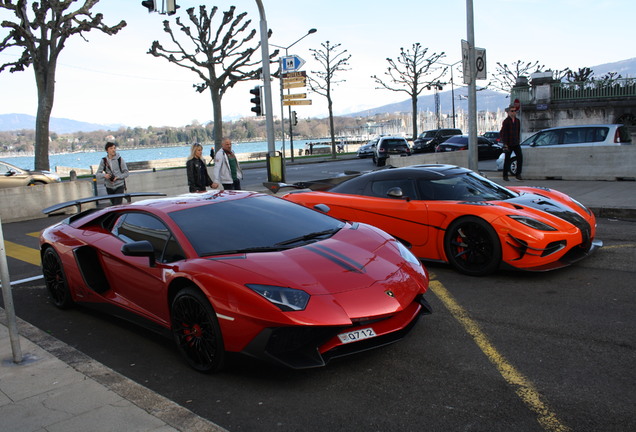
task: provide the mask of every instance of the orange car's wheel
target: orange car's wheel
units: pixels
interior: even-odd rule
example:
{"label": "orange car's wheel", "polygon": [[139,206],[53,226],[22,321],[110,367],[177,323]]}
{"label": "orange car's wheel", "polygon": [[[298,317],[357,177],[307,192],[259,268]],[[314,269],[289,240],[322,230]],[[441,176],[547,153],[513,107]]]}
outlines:
{"label": "orange car's wheel", "polygon": [[499,267],[502,254],[499,239],[495,231],[487,222],[480,218],[472,216],[466,216],[454,221],[447,230],[444,241],[444,248],[449,263],[461,273],[474,276],[482,276],[492,273]]}
{"label": "orange car's wheel", "polygon": [[172,331],[175,341],[179,350],[191,367],[200,372],[209,373],[220,370],[223,366],[225,354],[221,331],[214,310],[204,295],[194,287],[187,287],[178,292],[173,301],[171,309]]}

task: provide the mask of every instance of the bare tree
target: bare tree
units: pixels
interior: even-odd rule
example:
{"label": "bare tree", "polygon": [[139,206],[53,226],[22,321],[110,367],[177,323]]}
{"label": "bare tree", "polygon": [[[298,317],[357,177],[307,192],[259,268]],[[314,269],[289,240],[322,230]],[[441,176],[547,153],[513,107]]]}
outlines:
{"label": "bare tree", "polygon": [[492,80],[487,86],[507,93],[511,92],[513,86],[516,84],[519,77],[526,76],[530,73],[539,71],[543,69],[545,65],[540,65],[539,61],[529,62],[524,62],[521,60],[517,60],[510,65],[497,62],[496,72],[492,74]]}
{"label": "bare tree", "polygon": [[[210,27],[219,7],[213,6],[208,15],[206,6],[200,5],[198,16],[193,7],[186,10],[192,27],[183,23],[178,16],[175,21],[179,28],[189,39],[190,44],[184,45],[175,35],[168,20],[164,21],[164,31],[170,35],[171,40],[175,47],[170,49],[164,47],[158,41],[154,41],[148,53],[156,57],[161,57],[183,68],[193,71],[204,82],[192,85],[196,91],[201,93],[208,89],[210,90],[213,110],[215,148],[219,151],[223,135],[222,126],[222,110],[221,103],[223,95],[238,82],[258,79],[262,72],[262,68],[252,69],[261,63],[260,59],[252,62],[251,57],[260,47],[260,42],[252,46],[248,46],[256,34],[256,30],[252,28],[247,35],[239,36],[251,25],[251,20],[245,20],[246,12],[235,14],[236,7],[231,5],[230,10],[223,13],[219,27],[215,31]],[[270,59],[278,55],[278,50],[270,55]]]}
{"label": "bare tree", "polygon": [[570,71],[566,76],[566,81],[571,82],[581,83],[586,81],[591,78],[594,74],[593,70],[588,67],[580,68],[576,72]]}
{"label": "bare tree", "polygon": [[[412,126],[413,140],[417,137],[418,130],[417,125],[417,100],[420,93],[426,88],[437,88],[443,84],[439,80],[445,73],[447,68],[443,67],[435,67],[436,63],[445,56],[445,52],[428,54],[428,48],[423,48],[419,42],[412,45],[412,51],[409,49],[405,50],[401,47],[399,56],[397,62],[390,58],[386,59],[389,65],[385,73],[390,79],[389,83],[384,81],[375,75],[370,77],[378,84],[382,85],[378,89],[384,88],[392,91],[405,92],[410,96],[412,105]],[[426,80],[425,77],[430,74],[434,75],[434,78]]]}
{"label": "bare tree", "polygon": [[333,114],[333,109],[332,90],[334,85],[347,80],[334,80],[336,73],[348,70],[349,60],[352,54],[346,54],[347,50],[337,51],[342,44],[332,44],[328,41],[321,43],[322,49],[310,49],[315,60],[319,62],[323,69],[319,71],[310,71],[318,78],[309,77],[309,83],[311,90],[325,97],[328,103],[330,134],[331,136],[332,158],[336,158],[335,134]]}
{"label": "bare tree", "polygon": [[100,0],[84,0],[83,5],[75,10],[68,10],[76,1],[68,0],[50,0],[31,3],[31,14],[26,6],[30,3],[26,0],[1,0],[0,8],[9,10],[16,16],[14,21],[1,21],[0,27],[8,29],[8,33],[0,42],[0,52],[15,47],[23,49],[20,58],[0,65],[0,73],[6,69],[11,73],[24,70],[33,64],[38,96],[38,105],[35,132],[35,158],[34,165],[36,169],[49,170],[49,124],[54,102],[57,63],[61,52],[70,37],[77,34],[85,39],[84,33],[95,29],[112,36],[127,25],[123,20],[114,26],[107,26],[102,21],[104,16],[100,13],[94,14],[90,11]]}

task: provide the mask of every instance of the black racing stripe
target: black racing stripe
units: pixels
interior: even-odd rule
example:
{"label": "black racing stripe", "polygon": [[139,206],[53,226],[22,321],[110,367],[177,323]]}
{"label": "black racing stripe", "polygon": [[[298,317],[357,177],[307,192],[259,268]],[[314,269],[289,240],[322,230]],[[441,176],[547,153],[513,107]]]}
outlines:
{"label": "black racing stripe", "polygon": [[[376,212],[367,210],[363,210],[356,208],[352,208],[340,206],[337,207],[343,208],[349,210],[354,210],[358,212],[366,213],[367,214],[380,216],[392,218],[396,221],[403,221],[407,222],[426,227],[428,227],[443,231],[445,230],[445,228],[416,221],[412,219],[401,218],[392,215],[388,215],[384,213]],[[373,225],[373,223],[361,221],[368,224]]]}
{"label": "black racing stripe", "polygon": [[356,268],[361,272],[365,271],[364,270],[364,264],[359,263],[352,259],[335,250],[320,244],[314,244],[313,246],[333,255],[348,263]]}
{"label": "black racing stripe", "polygon": [[342,267],[348,271],[356,272],[361,273],[361,271],[347,262],[343,260],[333,256],[318,248],[314,245],[309,246],[304,246],[308,249],[317,254],[326,258],[336,264]]}

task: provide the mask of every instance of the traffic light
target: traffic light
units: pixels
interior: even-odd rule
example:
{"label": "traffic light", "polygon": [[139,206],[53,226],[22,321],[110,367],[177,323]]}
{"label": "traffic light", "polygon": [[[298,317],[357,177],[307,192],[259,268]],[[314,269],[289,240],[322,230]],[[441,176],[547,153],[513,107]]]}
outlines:
{"label": "traffic light", "polygon": [[172,15],[176,13],[176,9],[180,7],[176,4],[176,0],[162,0],[162,9],[157,9],[157,0],[144,0],[140,3],[150,11],[148,12],[158,12],[162,14]]}
{"label": "traffic light", "polygon": [[172,15],[176,13],[176,9],[180,7],[176,4],[176,0],[167,0],[166,3],[166,9],[167,15]]}
{"label": "traffic light", "polygon": [[142,6],[143,6],[147,8],[149,13],[157,11],[156,10],[155,0],[145,0],[141,2]]}
{"label": "traffic light", "polygon": [[291,122],[293,126],[296,126],[298,123],[297,115],[296,111],[292,111],[291,114]]}
{"label": "traffic light", "polygon": [[256,113],[257,116],[262,116],[263,114],[261,104],[261,86],[257,86],[250,90],[250,93],[255,96],[249,101],[255,105],[251,109],[251,111]]}

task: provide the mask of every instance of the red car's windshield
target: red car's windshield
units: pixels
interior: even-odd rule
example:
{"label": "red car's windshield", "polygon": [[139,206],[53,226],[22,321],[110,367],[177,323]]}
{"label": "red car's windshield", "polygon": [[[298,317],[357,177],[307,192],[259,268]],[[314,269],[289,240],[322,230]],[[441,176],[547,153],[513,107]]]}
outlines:
{"label": "red car's windshield", "polygon": [[331,236],[344,226],[343,222],[321,213],[278,198],[267,196],[257,196],[194,207],[170,213],[170,217],[176,222],[200,257],[218,254],[236,252],[253,252],[284,249]]}

